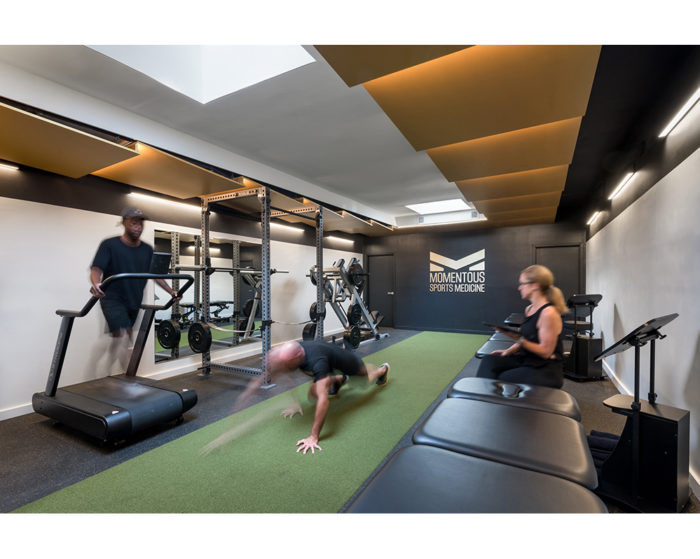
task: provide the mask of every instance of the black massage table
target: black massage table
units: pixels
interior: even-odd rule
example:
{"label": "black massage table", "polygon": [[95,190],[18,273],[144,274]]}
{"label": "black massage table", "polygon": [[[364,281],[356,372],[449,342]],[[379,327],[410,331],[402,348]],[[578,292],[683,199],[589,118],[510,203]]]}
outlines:
{"label": "black massage table", "polygon": [[432,446],[555,476],[577,483],[589,489],[595,489],[598,483],[596,471],[583,426],[576,420],[562,415],[515,406],[501,405],[483,401],[459,398],[447,398],[438,405],[413,435],[413,443]]}
{"label": "black massage table", "polygon": [[448,391],[448,397],[463,398],[516,406],[537,410],[560,414],[571,418],[580,421],[581,415],[577,402],[570,394],[561,389],[525,384],[506,382],[492,379],[472,377],[468,377],[457,380]]}
{"label": "black massage table", "polygon": [[350,513],[608,513],[605,505],[593,492],[578,484],[564,479],[537,472],[429,446],[413,445],[399,450],[385,465],[344,511]]}

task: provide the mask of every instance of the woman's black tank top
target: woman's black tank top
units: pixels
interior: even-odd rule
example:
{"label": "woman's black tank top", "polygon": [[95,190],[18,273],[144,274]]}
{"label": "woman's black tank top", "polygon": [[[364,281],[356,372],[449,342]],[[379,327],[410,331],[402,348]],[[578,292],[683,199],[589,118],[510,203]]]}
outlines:
{"label": "woman's black tank top", "polygon": [[[520,327],[520,335],[530,342],[540,343],[537,326],[538,319],[543,309],[553,304],[547,303],[540,307],[537,311],[528,317],[526,317]],[[557,359],[562,359],[563,353],[563,346],[560,332],[554,351],[553,356]],[[531,359],[538,360],[542,363],[549,361],[521,348],[520,351],[524,353]]]}

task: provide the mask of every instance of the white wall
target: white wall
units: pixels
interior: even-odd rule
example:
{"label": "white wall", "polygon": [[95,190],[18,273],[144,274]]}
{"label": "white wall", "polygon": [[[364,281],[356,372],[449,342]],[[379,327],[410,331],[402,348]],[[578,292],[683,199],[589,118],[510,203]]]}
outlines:
{"label": "white wall", "polygon": [[[88,275],[90,265],[98,244],[104,238],[122,233],[118,215],[110,215],[0,197],[0,288],[0,321],[4,331],[0,339],[0,420],[31,412],[31,394],[44,390],[60,324],[56,309],[80,310],[90,297]],[[271,241],[271,267],[290,272],[286,274],[273,274],[271,281],[271,316],[274,321],[296,323],[308,320],[309,307],[316,297],[316,291],[306,274],[315,261],[315,247]],[[75,322],[61,378],[62,386],[107,375],[104,354],[109,339],[104,333],[104,320],[98,306],[91,313]],[[138,372],[140,376],[164,378],[196,369],[202,363],[199,355],[154,364],[153,335],[148,340]],[[261,353],[261,344],[247,344],[238,348],[221,349],[211,353],[215,362]],[[302,325],[272,324],[272,344],[301,337]],[[153,245],[155,229],[197,234],[197,230],[147,220],[142,239]],[[325,249],[324,266],[339,258],[361,258],[361,254]],[[329,311],[325,325],[327,334],[341,330],[340,323],[333,313]],[[260,240],[212,232],[218,238],[260,242]],[[150,281],[144,296],[152,301],[154,284]]]}
{"label": "white wall", "polygon": [[[700,229],[698,219],[700,208],[700,150],[697,150],[587,242],[587,292],[603,294],[603,300],[594,313],[595,333],[602,335],[604,348],[650,319],[677,312],[680,316],[661,330],[667,337],[656,342],[656,384],[657,402],[690,411],[690,462],[694,493],[700,492],[700,333]],[[634,390],[634,350],[629,350],[604,359],[604,366],[623,393],[632,394]],[[646,400],[649,389],[649,343],[641,351],[641,375],[640,396]]]}

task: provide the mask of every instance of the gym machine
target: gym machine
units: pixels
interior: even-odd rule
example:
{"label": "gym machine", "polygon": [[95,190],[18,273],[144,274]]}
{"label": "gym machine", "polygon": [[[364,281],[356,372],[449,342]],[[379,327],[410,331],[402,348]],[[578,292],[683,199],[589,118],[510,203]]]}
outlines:
{"label": "gym machine", "polygon": [[[679,316],[675,313],[652,319],[635,329],[597,356],[596,361],[631,348],[635,351],[634,396],[619,394],[605,400],[603,404],[614,412],[627,417],[621,436],[604,433],[596,433],[609,441],[613,441],[614,447],[599,466],[599,484],[596,493],[640,512],[680,512],[690,498],[689,477],[689,411],[656,404],[655,381],[655,340],[666,338],[658,330]],[[650,360],[648,401],[640,400],[640,347],[650,343]],[[589,443],[592,453],[596,454],[596,446],[589,436]]]}
{"label": "gym machine", "polygon": [[[341,259],[328,268],[323,268],[319,275],[317,266],[312,266],[306,277],[310,277],[312,283],[318,287],[318,276],[321,275],[322,301],[322,308],[319,312],[318,302],[312,303],[310,310],[310,319],[313,320],[304,327],[303,339],[314,339],[316,335],[317,323],[325,318],[325,304],[330,303],[331,307],[340,321],[345,331],[343,338],[345,346],[353,349],[358,347],[362,341],[387,337],[386,333],[380,334],[378,327],[383,317],[377,310],[370,312],[362,298],[362,293],[366,284],[366,274],[358,260],[353,257],[345,268],[345,259]],[[350,303],[347,308],[342,305],[346,300]]]}
{"label": "gym machine", "polygon": [[563,365],[565,377],[576,381],[600,380],[604,378],[601,363],[593,358],[602,352],[602,339],[594,337],[593,328],[593,311],[602,299],[602,294],[574,294],[568,299],[567,304],[573,311],[573,320],[564,320],[564,327],[569,330],[573,330],[571,337],[571,350]]}
{"label": "gym machine", "polygon": [[[55,311],[62,319],[45,391],[33,394],[32,403],[34,411],[103,441],[121,441],[147,429],[172,421],[182,421],[182,415],[197,403],[196,391],[185,389],[178,391],[160,387],[158,381],[135,377],[156,311],[168,309],[176,300],[172,297],[165,305],[159,306],[145,304],[141,306],[144,312],[125,375],[111,376],[58,389],[61,373],[73,325],[75,319],[86,316],[99,300],[93,296],[80,311],[59,310]],[[102,282],[102,289],[106,290],[116,282],[132,279],[170,279],[174,281],[187,280],[181,289],[178,285],[177,296],[181,297],[194,281],[193,276],[182,274],[124,273],[111,276]]]}

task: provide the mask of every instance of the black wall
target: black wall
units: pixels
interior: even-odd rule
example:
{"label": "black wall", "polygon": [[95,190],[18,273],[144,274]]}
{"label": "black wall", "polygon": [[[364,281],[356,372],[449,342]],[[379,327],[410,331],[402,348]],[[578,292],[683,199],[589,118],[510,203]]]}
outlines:
{"label": "black wall", "polygon": [[[502,321],[512,312],[522,312],[527,303],[520,299],[517,289],[518,277],[521,270],[534,263],[534,247],[544,245],[555,246],[585,243],[585,231],[582,227],[555,224],[487,229],[464,232],[406,234],[366,240],[366,254],[394,254],[396,278],[394,304],[394,324],[396,328],[473,332],[487,332],[482,323]],[[454,260],[458,260],[483,249],[485,250],[483,282],[475,281],[481,277],[475,273],[458,277],[466,281],[454,281],[454,287],[437,287],[446,291],[431,291],[430,262],[430,251]],[[469,284],[461,289],[479,289],[483,283],[483,292],[462,292],[448,291],[463,283]],[[457,272],[468,272],[467,266]],[[368,281],[372,282],[371,269]],[[582,266],[585,272],[585,258]]]}

